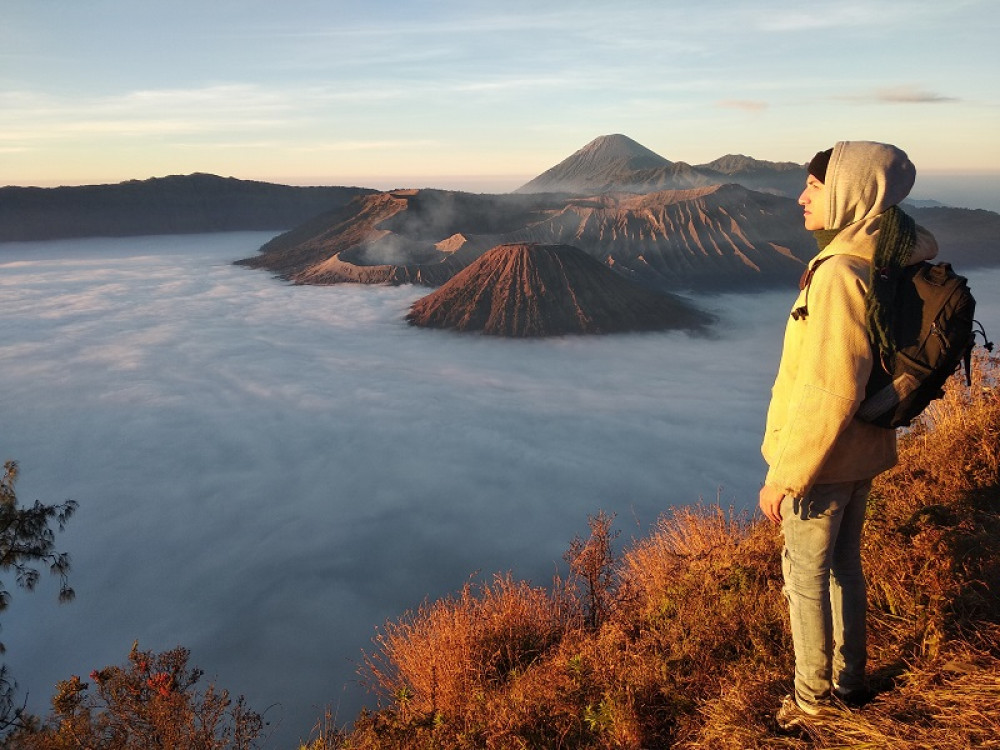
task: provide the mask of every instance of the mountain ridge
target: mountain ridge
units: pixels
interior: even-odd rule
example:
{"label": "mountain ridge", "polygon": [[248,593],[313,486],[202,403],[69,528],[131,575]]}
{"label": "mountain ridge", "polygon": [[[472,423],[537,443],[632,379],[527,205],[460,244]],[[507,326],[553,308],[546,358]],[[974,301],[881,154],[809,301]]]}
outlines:
{"label": "mountain ridge", "polygon": [[[731,154],[697,166],[670,161],[622,134],[602,135],[513,193],[480,194],[424,188],[383,192],[363,187],[297,187],[197,173],[102,185],[54,188],[0,187],[0,242],[82,237],[257,230],[282,230],[254,256],[237,263],[273,272],[296,283],[400,283],[441,284],[492,247],[513,242],[574,244],[636,282],[659,288],[709,288],[780,283],[816,251],[811,237],[801,228],[801,213],[795,201],[805,178],[804,166]],[[942,259],[965,265],[997,265],[1000,214],[981,210],[927,207],[916,202],[905,209],[938,237]],[[643,205],[639,195],[659,196]]]}
{"label": "mountain ridge", "polygon": [[369,188],[346,187],[299,187],[195,172],[188,175],[174,175],[102,185],[68,186],[50,188],[9,186],[0,188],[0,242],[27,241],[96,236],[128,236],[254,230],[287,230],[330,208],[346,205],[354,196],[378,192]]}
{"label": "mountain ridge", "polygon": [[803,165],[790,162],[775,162],[757,159],[741,154],[728,154],[705,164],[696,165],[696,169],[704,169],[723,174],[731,175],[758,170],[764,170],[768,169],[785,172],[792,171],[798,173],[805,170]]}
{"label": "mountain ridge", "polygon": [[561,192],[577,194],[620,190],[643,193],[674,189],[686,189],[730,182],[738,183],[750,189],[794,197],[800,192],[806,176],[805,166],[788,162],[769,162],[738,154],[726,155],[706,164],[694,166],[682,161],[670,161],[621,133],[598,137],[560,162],[518,188],[515,192]]}

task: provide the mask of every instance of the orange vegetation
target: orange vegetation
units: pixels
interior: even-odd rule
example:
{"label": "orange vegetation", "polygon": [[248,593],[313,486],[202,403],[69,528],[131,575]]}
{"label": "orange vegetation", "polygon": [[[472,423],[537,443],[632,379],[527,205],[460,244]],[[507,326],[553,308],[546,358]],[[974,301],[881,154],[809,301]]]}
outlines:
{"label": "orange vegetation", "polygon": [[772,717],[782,695],[789,691],[792,663],[779,563],[780,538],[768,521],[704,505],[674,509],[662,518],[654,531],[614,558],[610,518],[603,514],[591,519],[591,539],[575,541],[568,554],[571,576],[546,590],[504,576],[467,588],[456,597],[428,604],[383,628],[365,669],[382,706],[361,715],[350,732],[324,731],[314,738],[310,750],[380,748],[689,748],[957,748],[994,746],[1000,736],[1000,396],[997,386],[998,359],[979,358],[971,390],[956,381],[902,440],[900,465],[877,480],[870,503],[864,553],[869,582],[871,679],[878,696],[867,706],[831,723],[814,722],[800,735],[781,735]]}

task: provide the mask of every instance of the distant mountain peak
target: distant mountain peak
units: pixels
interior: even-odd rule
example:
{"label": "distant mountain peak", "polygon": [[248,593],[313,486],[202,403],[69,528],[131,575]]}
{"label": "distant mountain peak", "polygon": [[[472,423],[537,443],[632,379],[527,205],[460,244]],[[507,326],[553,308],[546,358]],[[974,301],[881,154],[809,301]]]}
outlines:
{"label": "distant mountain peak", "polygon": [[671,165],[670,161],[625,135],[621,134],[612,134],[599,136],[572,155],[570,159],[588,159],[605,164],[612,164],[621,165],[633,170],[644,169],[652,169]]}
{"label": "distant mountain peak", "polygon": [[598,137],[559,163],[520,188],[517,192],[575,192],[598,188],[620,181],[624,175],[671,168],[673,163],[623,134],[612,134]]}
{"label": "distant mountain peak", "polygon": [[782,172],[803,170],[803,165],[790,162],[775,162],[760,160],[741,154],[728,154],[706,164],[698,165],[698,168],[704,168],[730,175],[762,170],[770,170]]}

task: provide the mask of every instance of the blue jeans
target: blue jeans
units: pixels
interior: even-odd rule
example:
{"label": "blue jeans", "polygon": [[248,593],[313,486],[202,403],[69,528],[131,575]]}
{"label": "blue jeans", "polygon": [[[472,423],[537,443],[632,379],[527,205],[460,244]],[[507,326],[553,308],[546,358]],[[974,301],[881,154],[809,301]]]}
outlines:
{"label": "blue jeans", "polygon": [[806,712],[828,702],[834,687],[840,694],[864,689],[866,658],[866,590],[860,555],[861,535],[871,480],[816,485],[805,498],[785,497],[781,504],[782,528],[784,535],[783,571],[795,656],[795,699]]}

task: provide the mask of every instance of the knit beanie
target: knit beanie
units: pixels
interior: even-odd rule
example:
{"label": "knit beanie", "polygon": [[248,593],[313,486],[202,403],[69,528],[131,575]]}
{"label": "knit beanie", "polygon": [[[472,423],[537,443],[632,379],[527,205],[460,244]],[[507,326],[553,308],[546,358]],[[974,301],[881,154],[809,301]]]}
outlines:
{"label": "knit beanie", "polygon": [[808,173],[824,184],[825,183],[827,170],[833,151],[833,147],[824,151],[818,152],[809,163],[807,167]]}

